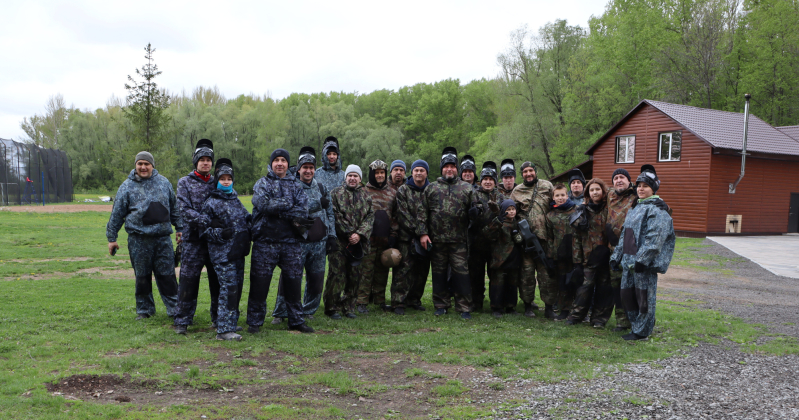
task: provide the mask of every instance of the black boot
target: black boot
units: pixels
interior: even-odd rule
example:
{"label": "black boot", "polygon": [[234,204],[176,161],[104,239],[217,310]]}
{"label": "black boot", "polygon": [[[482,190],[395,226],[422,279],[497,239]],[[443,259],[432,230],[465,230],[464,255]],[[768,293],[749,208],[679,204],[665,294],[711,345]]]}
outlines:
{"label": "black boot", "polygon": [[545,318],[550,319],[555,319],[556,315],[552,306],[547,304],[546,306],[545,304],[545,312],[544,314]]}
{"label": "black boot", "polygon": [[534,312],[533,311],[533,305],[531,304],[525,304],[525,309],[524,316],[527,317],[532,318],[536,316]]}
{"label": "black boot", "polygon": [[553,319],[556,321],[561,321],[567,319],[569,315],[569,311],[565,310],[563,310]]}

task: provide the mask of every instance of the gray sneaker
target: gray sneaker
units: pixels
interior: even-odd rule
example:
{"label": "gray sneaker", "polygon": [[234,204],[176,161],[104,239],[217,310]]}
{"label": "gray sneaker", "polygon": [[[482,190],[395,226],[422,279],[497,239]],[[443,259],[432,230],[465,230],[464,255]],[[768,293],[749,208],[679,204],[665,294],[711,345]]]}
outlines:
{"label": "gray sneaker", "polygon": [[240,341],[242,338],[242,336],[234,332],[226,332],[228,333],[221,334],[217,334],[216,337],[217,340],[229,341],[233,340],[236,341]]}

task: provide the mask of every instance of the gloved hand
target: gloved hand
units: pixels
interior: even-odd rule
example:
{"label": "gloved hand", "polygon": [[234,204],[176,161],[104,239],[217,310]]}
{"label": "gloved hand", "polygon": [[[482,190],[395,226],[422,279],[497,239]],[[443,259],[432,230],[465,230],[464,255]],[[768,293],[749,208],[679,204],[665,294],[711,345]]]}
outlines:
{"label": "gloved hand", "polygon": [[337,238],[331,236],[327,238],[326,247],[326,252],[328,255],[333,253],[339,250],[339,244]]}
{"label": "gloved hand", "polygon": [[639,262],[636,262],[634,267],[634,271],[637,273],[642,273],[648,270],[648,267],[645,265]]}
{"label": "gloved hand", "polygon": [[470,220],[478,220],[482,212],[481,208],[477,206],[474,206],[468,210],[468,213]]}
{"label": "gloved hand", "polygon": [[622,271],[619,261],[613,260],[611,259],[609,263],[611,270],[617,272]]}
{"label": "gloved hand", "polygon": [[292,220],[292,227],[297,234],[302,235],[306,233],[308,229],[312,227],[314,223],[314,219],[305,217],[294,217]]}
{"label": "gloved hand", "polygon": [[326,209],[329,207],[330,203],[330,199],[324,196],[323,195],[320,199],[321,208]]}
{"label": "gloved hand", "polygon": [[213,218],[215,219],[211,219],[210,227],[213,228],[225,228],[225,223],[219,218]]}
{"label": "gloved hand", "polygon": [[496,202],[490,201],[488,204],[489,209],[493,214],[498,215],[499,215],[500,208],[497,204]]}
{"label": "gloved hand", "polygon": [[221,233],[221,235],[222,239],[226,240],[230,240],[233,237],[234,233],[234,229],[232,228],[224,228]]}
{"label": "gloved hand", "polygon": [[396,248],[397,238],[396,236],[389,236],[388,241],[388,248]]}

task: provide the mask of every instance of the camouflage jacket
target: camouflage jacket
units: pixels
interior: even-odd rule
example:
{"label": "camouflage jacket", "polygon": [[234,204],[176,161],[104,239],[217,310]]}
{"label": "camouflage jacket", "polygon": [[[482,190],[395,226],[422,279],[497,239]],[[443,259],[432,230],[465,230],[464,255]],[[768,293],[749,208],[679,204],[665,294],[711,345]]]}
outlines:
{"label": "camouflage jacket", "polygon": [[296,233],[292,227],[291,220],[296,217],[308,218],[308,199],[302,187],[302,183],[295,178],[289,175],[282,178],[277,177],[270,169],[268,174],[257,181],[254,187],[252,200],[253,208],[253,220],[252,233],[253,241],[276,243],[299,243],[302,237]]}
{"label": "camouflage jacket", "polygon": [[538,179],[533,185],[529,186],[524,183],[520,184],[514,189],[509,198],[518,203],[517,210],[528,222],[532,231],[539,239],[543,239],[547,237],[546,224],[546,217],[549,210],[549,205],[552,200],[553,192],[553,185],[547,180]]}
{"label": "camouflage jacket", "polygon": [[113,209],[106,227],[106,234],[108,242],[116,242],[119,230],[124,226],[127,233],[158,237],[172,235],[172,224],[177,232],[183,232],[183,225],[180,217],[177,199],[171,183],[164,177],[160,175],[155,168],[149,178],[141,179],[133,169],[126,180],[120,186],[115,197]]}
{"label": "camouflage jacket", "polygon": [[331,193],[331,205],[333,209],[336,233],[340,241],[345,242],[347,237],[354,233],[359,234],[363,240],[367,240],[371,237],[374,223],[374,214],[371,198],[362,184],[358,184],[358,186],[354,188],[342,185],[334,189]]}
{"label": "camouflage jacket", "polygon": [[226,228],[232,228],[234,232],[230,239],[224,239],[222,235],[224,228],[213,228],[209,226],[203,230],[201,237],[208,242],[208,249],[212,261],[216,263],[222,263],[241,258],[249,253],[251,216],[239,200],[235,190],[228,194],[216,188],[202,206],[202,214],[206,216],[210,224],[211,219],[221,219]]}
{"label": "camouflage jacket", "polygon": [[423,216],[426,212],[424,201],[424,192],[430,183],[426,180],[425,186],[420,188],[414,182],[410,175],[405,182],[397,191],[396,197],[397,209],[397,218],[399,229],[399,240],[404,241],[410,241],[428,233],[426,222],[421,221]]}
{"label": "camouflage jacket", "polygon": [[575,237],[575,230],[570,224],[570,216],[576,211],[576,207],[569,200],[565,204],[559,207],[553,205],[551,210],[546,217],[546,235],[548,246],[547,252],[549,257],[558,262],[578,263],[582,263],[582,248],[579,242]]}
{"label": "camouflage jacket", "polygon": [[472,240],[476,241],[478,247],[486,248],[490,245],[485,241],[479,241],[479,239],[484,238],[482,228],[489,223],[495,218],[501,216],[492,212],[489,207],[488,203],[492,202],[498,206],[505,200],[505,196],[499,192],[497,188],[486,192],[481,186],[475,191],[474,198],[474,206],[482,208],[481,222],[471,222],[469,234]]}
{"label": "camouflage jacket", "polygon": [[519,184],[514,183],[513,187],[509,190],[505,189],[504,185],[500,182],[497,188],[498,188],[499,192],[505,196],[506,197],[510,197],[510,196],[515,188],[515,187],[519,185]]}
{"label": "camouflage jacket", "polygon": [[575,205],[581,205],[585,203],[584,198],[584,194],[578,195],[580,196],[575,196],[570,189],[569,193],[569,197]]}
{"label": "camouflage jacket", "polygon": [[[327,234],[327,237],[335,237],[335,225],[332,205],[329,205],[327,209],[324,209],[321,204],[322,193],[319,188],[319,184],[316,179],[312,179],[310,184],[306,184],[298,179],[298,181],[302,186],[302,188],[308,200],[308,207],[309,217],[315,219],[319,219],[324,223]],[[331,201],[331,191],[323,186],[326,198]]]}
{"label": "camouflage jacket", "polygon": [[632,184],[629,188],[619,193],[615,189],[611,188],[608,193],[607,200],[607,209],[608,213],[606,223],[606,235],[612,251],[618,242],[625,219],[633,204],[638,199]]}
{"label": "camouflage jacket", "polygon": [[482,229],[484,237],[488,240],[491,254],[490,268],[500,268],[510,262],[515,258],[520,258],[523,252],[521,245],[515,244],[514,237],[519,231],[518,222],[523,219],[518,215],[511,221],[506,219],[502,221],[496,216]]}
{"label": "camouflage jacket", "polygon": [[315,172],[315,180],[325,186],[327,190],[331,192],[336,188],[344,184],[345,175],[342,169],[342,161],[341,156],[339,156],[336,167],[332,168],[327,160],[326,155],[325,157],[326,150],[323,150],[322,160],[324,158],[324,165],[318,168]]}
{"label": "camouflage jacket", "polygon": [[397,208],[396,200],[397,190],[391,187],[391,182],[386,182],[381,189],[367,182],[365,189],[371,198],[374,215],[374,223],[372,235],[376,237],[382,237],[397,236],[399,226],[397,222]]}
{"label": "camouflage jacket", "polygon": [[[584,231],[576,229],[576,238],[581,248],[582,261],[575,260],[574,262],[593,267],[604,265],[609,261],[610,253],[607,238],[605,234],[605,227],[607,219],[608,210],[605,202],[599,205],[589,204],[580,205],[584,216],[587,220],[587,225],[588,229]],[[592,252],[596,250],[596,255]]]}
{"label": "camouflage jacket", "polygon": [[184,229],[182,240],[187,241],[199,241],[202,230],[202,226],[208,222],[207,217],[201,213],[202,206],[205,201],[216,188],[217,181],[212,175],[207,183],[203,180],[193,171],[186,176],[179,179],[177,189],[177,197],[181,218],[184,224]]}
{"label": "camouflage jacket", "polygon": [[651,202],[658,196],[653,196],[639,201],[636,207],[627,214],[618,245],[613,252],[611,260],[619,262],[625,270],[632,270],[637,262],[651,270],[665,274],[671,261],[675,247],[676,237],[673,227],[673,222],[667,211],[661,210]]}
{"label": "camouflage jacket", "polygon": [[427,229],[433,243],[466,243],[469,223],[468,211],[474,203],[474,190],[472,185],[455,178],[449,181],[440,176],[436,182],[431,183],[424,191],[424,204],[426,211],[419,220],[427,224]]}

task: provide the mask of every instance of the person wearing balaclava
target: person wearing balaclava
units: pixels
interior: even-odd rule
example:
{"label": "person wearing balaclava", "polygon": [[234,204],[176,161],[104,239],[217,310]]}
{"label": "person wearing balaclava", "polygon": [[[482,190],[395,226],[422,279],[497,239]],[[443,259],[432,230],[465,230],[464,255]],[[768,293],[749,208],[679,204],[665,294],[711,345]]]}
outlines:
{"label": "person wearing balaclava", "polygon": [[177,283],[175,273],[175,256],[171,236],[174,227],[179,242],[183,231],[183,224],[180,218],[177,199],[171,183],[154,168],[154,156],[148,152],[142,151],[137,154],[134,161],[134,168],[119,188],[115,197],[113,209],[106,227],[109,254],[114,255],[119,248],[117,241],[118,233],[124,224],[128,237],[128,251],[135,275],[135,293],[137,320],[149,318],[155,314],[156,310],[152,292],[152,278],[154,273],[157,286],[168,315],[173,318],[176,314],[177,298]]}
{"label": "person wearing balaclava", "polygon": [[[549,210],[549,205],[553,198],[553,185],[548,181],[537,177],[537,168],[532,162],[526,161],[520,166],[523,182],[515,187],[510,197],[517,204],[516,209],[528,223],[533,234],[537,236],[542,247],[546,249],[546,216]],[[545,304],[545,318],[555,318],[553,306],[557,302],[558,290],[557,281],[548,275],[546,263],[540,260],[534,251],[524,253],[522,263],[519,286],[520,297],[525,305],[524,315],[528,317],[536,317],[535,311],[539,307],[534,303],[536,283],[538,283],[540,298]]]}
{"label": "person wearing balaclava", "polygon": [[676,240],[672,219],[667,210],[663,209],[657,194],[661,183],[652,165],[642,165],[641,173],[636,180],[636,191],[639,198],[636,206],[628,212],[618,243],[610,259],[611,270],[623,271],[621,285],[621,300],[631,324],[631,333],[623,336],[624,341],[647,339],[652,333],[655,325],[657,280],[658,273],[666,273],[672,259]]}
{"label": "person wearing balaclava", "polygon": [[396,198],[397,190],[391,187],[388,177],[386,162],[377,159],[369,165],[369,179],[365,188],[371,199],[374,216],[374,223],[371,237],[369,241],[370,247],[361,264],[363,273],[358,292],[356,303],[358,312],[364,314],[369,312],[367,306],[370,302],[387,312],[390,308],[386,303],[386,291],[389,273],[389,267],[384,266],[381,261],[381,255],[386,249],[396,248],[398,225],[396,219]]}
{"label": "person wearing balaclava", "polygon": [[345,175],[342,166],[342,161],[338,138],[329,135],[324,141],[322,148],[322,153],[323,165],[318,168],[315,173],[315,179],[325,187],[328,191],[332,191],[343,184]]}
{"label": "person wearing balaclava", "polygon": [[247,311],[248,333],[258,333],[265,320],[267,308],[266,301],[275,267],[280,267],[284,276],[282,286],[288,313],[288,329],[307,333],[314,332],[312,328],[305,323],[301,302],[302,250],[300,243],[307,235],[307,231],[313,224],[313,220],[308,218],[308,199],[301,184],[288,173],[290,158],[288,151],[284,149],[275,149],[271,154],[268,174],[257,181],[253,189],[253,214],[252,237],[253,241],[250,276],[250,288]]}
{"label": "person wearing balaclava", "polygon": [[207,139],[202,139],[197,142],[193,155],[194,170],[178,180],[177,195],[181,218],[186,227],[182,237],[182,247],[179,278],[177,313],[175,317],[175,324],[177,333],[185,333],[188,326],[193,324],[202,270],[206,269],[211,300],[210,311],[212,327],[216,329],[219,294],[219,283],[217,274],[210,259],[207,243],[199,238],[204,225],[210,222],[201,212],[202,205],[215,189],[217,182],[212,173],[214,158],[213,142]]}
{"label": "person wearing balaclava", "polygon": [[233,189],[235,179],[232,160],[223,158],[217,161],[214,177],[217,181],[216,188],[202,206],[202,213],[211,221],[201,234],[201,238],[208,243],[208,250],[215,269],[219,277],[220,287],[216,336],[217,340],[241,340],[242,336],[238,334],[239,306],[244,278],[245,258],[250,252],[251,239],[250,234],[251,216],[238,198],[237,192]]}

